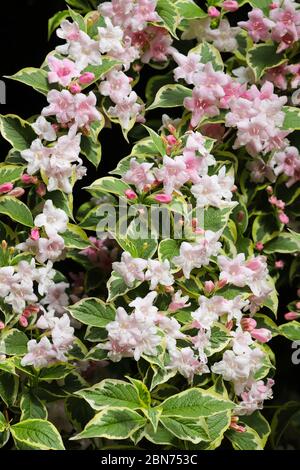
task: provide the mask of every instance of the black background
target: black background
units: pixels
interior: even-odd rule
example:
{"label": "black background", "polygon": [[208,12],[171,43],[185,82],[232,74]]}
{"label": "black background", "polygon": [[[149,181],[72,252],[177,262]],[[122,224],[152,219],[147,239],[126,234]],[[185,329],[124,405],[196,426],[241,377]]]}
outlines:
{"label": "black background", "polygon": [[[1,0],[0,46],[1,53],[0,68],[0,76],[13,74],[25,67],[39,67],[47,54],[59,43],[54,33],[49,42],[47,38],[47,29],[48,19],[59,10],[66,9],[65,1],[61,0]],[[300,400],[299,387],[300,365],[293,365],[291,361],[292,352],[291,343],[281,338],[276,338],[271,342],[277,357],[277,372],[275,377],[276,383],[274,391],[274,400],[271,405],[282,404],[291,399]],[[0,105],[0,114],[16,114],[25,119],[35,114],[40,114],[41,109],[47,104],[45,97],[27,86],[5,78],[7,96],[5,105]],[[105,175],[110,170],[114,168],[119,160],[130,153],[130,148],[122,136],[119,126],[115,126],[111,129],[103,129],[100,137],[103,151],[102,160],[98,171],[88,165],[88,176],[84,181],[85,186],[98,177]],[[286,290],[280,292],[281,312],[279,316],[279,322],[283,322],[283,316],[287,302],[295,299],[295,292]],[[10,147],[7,142],[0,138],[0,162],[4,159]],[[300,436],[290,435],[289,440],[294,448],[300,448]],[[86,198],[85,192],[77,190],[76,195],[79,203]],[[267,414],[272,414],[273,410],[266,410]]]}

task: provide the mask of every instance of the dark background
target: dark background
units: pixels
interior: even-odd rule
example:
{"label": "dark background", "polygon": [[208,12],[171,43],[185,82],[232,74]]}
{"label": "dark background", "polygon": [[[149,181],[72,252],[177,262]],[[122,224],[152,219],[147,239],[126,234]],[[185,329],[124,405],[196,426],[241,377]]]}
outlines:
{"label": "dark background", "polygon": [[[39,67],[47,54],[57,45],[58,41],[55,32],[49,42],[47,38],[47,29],[48,19],[59,10],[66,9],[65,1],[61,0],[17,0],[1,2],[0,42],[1,46],[0,76],[13,74],[25,67]],[[293,350],[290,342],[280,338],[275,338],[272,342],[272,346],[275,351],[277,359],[277,372],[275,377],[276,383],[274,391],[274,400],[271,405],[282,404],[290,400],[300,400],[299,387],[300,365],[293,365],[291,361]],[[41,110],[47,103],[45,97],[29,87],[20,83],[5,78],[6,88],[6,105],[0,105],[0,114],[16,114],[25,119],[35,114],[39,114]],[[112,129],[104,129],[101,133],[101,141],[103,153],[99,169],[97,173],[93,167],[88,166],[88,176],[84,181],[85,186],[98,177],[102,176],[115,167],[119,160],[130,153],[130,148],[122,136],[119,126],[114,125]],[[287,303],[295,298],[295,291],[284,288],[280,293],[280,300],[281,306],[279,316],[279,323],[283,322],[283,316]],[[300,448],[300,436],[292,432],[288,437],[288,441],[295,449]],[[4,160],[10,146],[0,137],[0,161]],[[83,201],[85,191],[76,192],[81,195],[78,202]],[[274,408],[266,408],[266,413],[272,415]],[[145,70],[146,75],[150,72]]]}

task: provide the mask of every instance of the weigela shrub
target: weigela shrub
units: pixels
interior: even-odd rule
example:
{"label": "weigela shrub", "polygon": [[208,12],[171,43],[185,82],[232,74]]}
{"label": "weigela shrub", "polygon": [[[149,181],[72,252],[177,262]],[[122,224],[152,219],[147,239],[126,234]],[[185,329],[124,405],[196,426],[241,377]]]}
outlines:
{"label": "weigela shrub", "polygon": [[[115,0],[105,2],[68,0],[69,9],[58,13],[49,22],[49,34],[55,30],[61,44],[49,54],[40,68],[25,68],[9,78],[27,84],[46,97],[41,114],[24,120],[14,115],[0,116],[1,135],[13,146],[0,168],[1,257],[0,280],[0,445],[20,449],[106,448],[121,440],[124,445],[143,448],[216,449],[229,439],[234,449],[263,449],[271,430],[262,412],[265,401],[271,399],[276,366],[271,339],[280,334],[293,341],[300,340],[300,303],[291,302],[284,324],[277,325],[278,296],[276,286],[298,285],[300,158],[298,149],[300,124],[300,65],[299,61],[300,7],[295,1],[221,1],[195,2],[191,0]],[[87,164],[97,168],[101,158],[101,129],[120,124],[125,139],[132,144],[131,154],[118,162],[116,170],[81,190],[92,196],[81,206],[73,196],[75,183],[85,178]],[[134,88],[142,77],[146,78],[143,97]],[[279,409],[273,420],[276,431]]]}

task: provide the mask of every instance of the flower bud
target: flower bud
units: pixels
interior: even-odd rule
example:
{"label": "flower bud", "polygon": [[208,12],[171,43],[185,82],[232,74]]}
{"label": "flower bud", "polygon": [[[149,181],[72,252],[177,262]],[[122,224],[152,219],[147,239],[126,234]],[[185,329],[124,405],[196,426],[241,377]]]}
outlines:
{"label": "flower bud", "polygon": [[287,312],[284,316],[284,318],[288,321],[290,321],[298,319],[300,316],[300,314],[296,312],[292,311],[291,312]]}
{"label": "flower bud", "polygon": [[74,83],[69,86],[69,88],[70,92],[74,94],[80,93],[82,90],[82,89],[78,83]]}
{"label": "flower bud", "polygon": [[25,173],[21,177],[21,181],[25,184],[36,184],[38,182],[38,178],[35,176],[29,175]]}
{"label": "flower bud", "polygon": [[129,189],[125,190],[125,193],[124,193],[127,198],[127,199],[132,200],[137,198],[137,194],[131,189]]}
{"label": "flower bud", "polygon": [[13,184],[8,182],[9,183],[4,183],[0,185],[0,193],[3,194],[8,192],[12,190],[13,188]]}
{"label": "flower bud", "polygon": [[25,190],[23,188],[19,187],[15,187],[15,188],[11,190],[8,194],[10,196],[12,196],[18,198],[23,196],[25,192]]}
{"label": "flower bud", "polygon": [[275,263],[275,268],[278,269],[283,269],[285,264],[283,260],[277,260]]}
{"label": "flower bud", "polygon": [[241,324],[243,331],[247,331],[249,332],[253,331],[256,327],[257,326],[257,322],[252,318],[244,318],[241,320]]}
{"label": "flower bud", "polygon": [[289,222],[289,217],[283,212],[282,211],[279,215],[279,219],[281,223],[286,224]]}
{"label": "flower bud", "polygon": [[5,328],[5,324],[1,321],[0,322],[0,330],[3,330]]}
{"label": "flower bud", "polygon": [[163,194],[159,194],[155,195],[154,199],[159,202],[162,203],[170,203],[172,201],[172,197],[171,195]]}
{"label": "flower bud", "polygon": [[40,183],[36,189],[36,193],[41,197],[45,196],[46,192],[46,187],[44,183]]}
{"label": "flower bud", "polygon": [[211,293],[215,288],[214,282],[210,280],[211,281],[205,281],[204,285],[204,289],[207,293]]}
{"label": "flower bud", "polygon": [[264,248],[264,246],[262,242],[257,242],[255,246],[258,251],[262,251]]}
{"label": "flower bud", "polygon": [[224,0],[222,4],[222,8],[226,11],[233,12],[239,9],[239,5],[237,1],[233,0]]}
{"label": "flower bud", "polygon": [[258,341],[262,343],[265,343],[271,340],[272,339],[272,335],[271,331],[265,328],[261,328],[259,329],[255,329],[251,331],[251,336]]}
{"label": "flower bud", "polygon": [[35,241],[36,241],[40,238],[39,229],[37,227],[33,227],[35,228],[31,229],[30,238]]}
{"label": "flower bud", "polygon": [[88,84],[92,82],[95,78],[95,74],[91,72],[84,72],[79,78],[79,83],[82,84]]}
{"label": "flower bud", "polygon": [[22,327],[26,328],[28,325],[28,321],[26,317],[22,315],[21,315],[19,319],[19,323]]}
{"label": "flower bud", "polygon": [[208,15],[212,18],[216,18],[220,16],[220,12],[216,7],[212,6],[211,5],[208,9]]}

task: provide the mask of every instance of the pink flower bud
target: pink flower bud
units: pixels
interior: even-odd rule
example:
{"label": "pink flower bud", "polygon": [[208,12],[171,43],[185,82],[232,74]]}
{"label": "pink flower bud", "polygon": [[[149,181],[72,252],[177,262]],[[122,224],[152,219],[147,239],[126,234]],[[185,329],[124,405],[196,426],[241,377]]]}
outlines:
{"label": "pink flower bud", "polygon": [[5,328],[5,324],[1,321],[0,322],[0,330],[3,330]]}
{"label": "pink flower bud", "polygon": [[173,294],[174,292],[174,287],[172,286],[165,286],[164,291],[165,289],[165,292],[169,294]]}
{"label": "pink flower bud", "polygon": [[239,9],[239,5],[237,1],[233,0],[224,0],[222,4],[222,8],[226,11],[234,12],[235,11]]}
{"label": "pink flower bud", "polygon": [[13,189],[7,194],[10,196],[17,197],[15,198],[21,197],[23,196],[25,192],[24,188],[18,187],[17,187]]}
{"label": "pink flower bud", "polygon": [[24,310],[22,314],[23,317],[28,318],[30,316],[39,312],[40,308],[38,305],[28,305]]}
{"label": "pink flower bud", "polygon": [[21,316],[19,319],[19,323],[22,327],[26,328],[28,325],[28,321],[26,317],[22,315]]}
{"label": "pink flower bud", "polygon": [[80,85],[81,84],[88,84],[92,82],[95,78],[95,77],[94,73],[90,72],[84,72],[79,78]]}
{"label": "pink flower bud", "polygon": [[232,422],[229,427],[237,432],[241,433],[246,432],[246,428],[242,426],[237,424],[237,423]]}
{"label": "pink flower bud", "polygon": [[30,238],[35,241],[39,239],[40,238],[39,229],[36,227],[31,230]]}
{"label": "pink flower bud", "polygon": [[166,138],[167,141],[170,146],[174,146],[177,142],[177,140],[175,136],[173,135],[168,135]]}
{"label": "pink flower bud", "polygon": [[268,186],[266,189],[267,192],[270,196],[273,192],[273,190],[272,186]]}
{"label": "pink flower bud", "polygon": [[217,284],[217,288],[220,289],[224,287],[227,283],[228,282],[227,279],[221,279],[223,280],[219,280]]}
{"label": "pink flower bud", "polygon": [[273,10],[274,9],[278,8],[279,6],[279,4],[275,2],[271,2],[273,3],[269,4],[269,9]]}
{"label": "pink flower bud", "polygon": [[251,331],[251,336],[255,339],[262,343],[265,343],[271,340],[272,339],[272,335],[271,331],[265,328],[261,328],[259,329],[255,329]]}
{"label": "pink flower bud", "polygon": [[159,202],[162,203],[170,203],[172,201],[172,197],[171,195],[163,194],[157,194],[154,199]]}
{"label": "pink flower bud", "polygon": [[256,328],[257,324],[257,322],[252,318],[243,318],[241,321],[241,325],[243,330],[246,331],[250,332],[254,330]]}
{"label": "pink flower bud", "polygon": [[4,183],[0,185],[0,193],[3,194],[8,192],[12,190],[13,188],[13,184],[11,183]]}
{"label": "pink flower bud", "polygon": [[211,281],[205,281],[204,285],[204,289],[207,293],[211,293],[215,288],[214,282],[210,280]]}
{"label": "pink flower bud", "polygon": [[40,183],[37,188],[36,191],[37,194],[41,197],[43,197],[46,193],[46,187],[44,183]]}
{"label": "pink flower bud", "polygon": [[127,189],[126,191],[125,189],[125,196],[128,198],[126,199],[132,200],[137,198],[137,194],[131,189]]}
{"label": "pink flower bud", "polygon": [[255,246],[258,251],[262,251],[264,248],[264,246],[262,242],[257,242]]}
{"label": "pink flower bud", "polygon": [[237,190],[238,189],[236,185],[233,185],[231,189],[231,192],[235,193]]}
{"label": "pink flower bud", "polygon": [[282,211],[279,215],[279,219],[281,223],[286,224],[289,222],[289,217],[283,212]]}
{"label": "pink flower bud", "polygon": [[80,93],[82,90],[82,89],[78,83],[74,83],[69,86],[69,88],[70,92],[74,94]]}
{"label": "pink flower bud", "polygon": [[35,176],[29,175],[25,173],[21,177],[21,181],[25,184],[37,184],[38,180],[39,179]]}
{"label": "pink flower bud", "polygon": [[296,312],[292,311],[287,313],[284,316],[284,318],[288,321],[296,320],[296,319],[300,317],[300,314]]}
{"label": "pink flower bud", "polygon": [[211,5],[208,9],[208,15],[212,18],[216,18],[220,16],[220,12],[216,7],[212,6]]}
{"label": "pink flower bud", "polygon": [[285,264],[283,260],[277,260],[275,263],[275,268],[278,269],[283,269]]}

